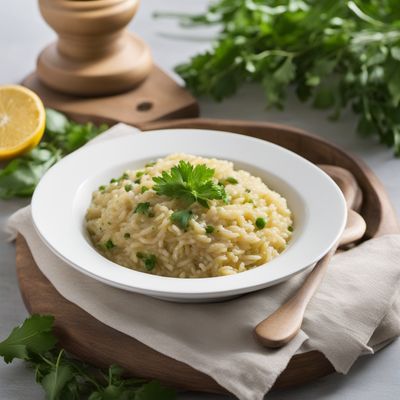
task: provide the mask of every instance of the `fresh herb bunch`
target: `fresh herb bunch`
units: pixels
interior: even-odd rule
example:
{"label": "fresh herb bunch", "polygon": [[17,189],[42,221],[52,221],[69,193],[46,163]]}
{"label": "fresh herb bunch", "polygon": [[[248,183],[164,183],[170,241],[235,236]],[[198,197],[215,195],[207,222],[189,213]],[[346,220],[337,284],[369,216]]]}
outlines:
{"label": "fresh herb bunch", "polygon": [[215,173],[214,169],[209,168],[204,164],[194,166],[188,162],[181,160],[178,165],[172,167],[169,172],[163,171],[161,176],[152,178],[155,183],[153,188],[158,195],[163,195],[168,197],[182,200],[188,205],[197,202],[208,209],[208,200],[218,199],[226,201],[227,196],[224,187],[215,183],[212,179]]}
{"label": "fresh herb bunch", "polygon": [[400,155],[400,8],[397,0],[364,0],[348,1],[326,0],[218,0],[210,5],[203,15],[178,15],[183,26],[208,25],[221,25],[221,30],[212,50],[196,55],[187,63],[178,66],[176,70],[186,82],[187,86],[197,95],[210,95],[218,101],[235,93],[244,82],[258,82],[262,85],[268,106],[283,107],[289,84],[294,84],[299,100],[311,102],[314,107],[321,109],[333,109],[332,118],[338,118],[341,110],[349,106],[359,115],[358,132],[364,135],[378,134],[381,142],[394,148],[396,156]]}
{"label": "fresh herb bunch", "polygon": [[76,123],[70,120],[63,114],[51,109],[46,109],[46,128],[44,136],[40,144],[35,148],[21,157],[14,159],[10,162],[2,169],[0,169],[0,198],[5,199],[16,197],[28,197],[32,195],[35,188],[46,171],[64,156],[72,152],[83,145],[103,131],[107,129],[107,125],[102,125],[98,128],[91,123],[81,124]]}
{"label": "fresh herb bunch", "polygon": [[127,379],[122,376],[123,370],[117,366],[112,366],[106,371],[94,368],[66,354],[64,350],[56,347],[57,340],[53,333],[54,317],[34,315],[29,318],[19,327],[14,328],[9,337],[0,343],[0,354],[6,363],[10,363],[15,358],[27,361],[34,370],[36,380],[44,389],[47,400],[78,400],[82,399],[95,400],[172,400],[176,397],[174,391],[163,387],[156,381],[147,382],[141,379]]}

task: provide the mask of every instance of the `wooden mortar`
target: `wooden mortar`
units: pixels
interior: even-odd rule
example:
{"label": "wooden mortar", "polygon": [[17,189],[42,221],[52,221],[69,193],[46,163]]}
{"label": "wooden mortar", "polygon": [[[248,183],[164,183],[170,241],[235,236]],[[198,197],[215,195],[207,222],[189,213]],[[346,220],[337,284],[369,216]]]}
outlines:
{"label": "wooden mortar", "polygon": [[152,59],[147,45],[140,39],[125,29],[137,11],[139,0],[39,0],[40,10],[45,20],[58,33],[58,41],[46,47],[38,57],[37,66],[37,73],[40,81],[52,89],[68,94],[83,96],[95,96],[115,94],[127,91],[140,83],[149,75],[152,65]]}

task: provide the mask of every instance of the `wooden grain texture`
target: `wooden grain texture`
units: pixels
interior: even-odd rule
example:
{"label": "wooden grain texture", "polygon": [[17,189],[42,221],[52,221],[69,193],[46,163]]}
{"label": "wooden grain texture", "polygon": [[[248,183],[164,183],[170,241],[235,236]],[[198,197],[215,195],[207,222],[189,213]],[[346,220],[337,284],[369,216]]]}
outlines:
{"label": "wooden grain texture", "polygon": [[54,90],[73,95],[92,96],[116,94],[132,89],[149,76],[152,66],[152,58],[148,46],[137,36],[127,31],[126,27],[137,11],[139,4],[139,0],[94,0],[90,1],[80,0],[39,0],[39,8],[44,19],[58,35],[58,40],[45,48],[40,54],[37,61],[37,73],[41,81]]}
{"label": "wooden grain texture", "polygon": [[115,95],[91,98],[66,95],[52,90],[40,82],[36,73],[29,75],[21,84],[31,89],[39,95],[47,107],[53,108],[65,113],[78,122],[90,121],[95,123],[104,122],[110,124],[117,122],[122,122],[133,125],[141,125],[148,122],[175,118],[192,118],[198,116],[199,111],[197,102],[190,93],[180,86],[170,77],[155,65],[149,76],[141,85],[130,91]]}
{"label": "wooden grain texture", "polygon": [[[225,391],[213,379],[185,364],[172,359],[157,352],[137,341],[104,325],[79,308],[63,298],[43,275],[37,267],[23,238],[18,236],[16,265],[21,292],[28,311],[32,313],[53,314],[56,318],[56,327],[62,346],[80,358],[99,366],[104,366],[114,363],[120,364],[132,375],[158,379],[168,384],[181,389],[220,393]],[[321,139],[312,136],[300,130],[279,125],[241,121],[192,119],[139,124],[141,129],[190,128],[216,129],[236,132],[268,140],[294,151],[315,163],[327,164],[344,167],[353,173],[362,190],[363,202],[360,212],[367,223],[367,238],[389,233],[399,233],[399,227],[396,215],[384,189],[379,181],[368,167],[342,150]],[[279,388],[294,386],[308,382],[333,372],[333,367],[321,353],[315,351],[293,356],[286,369],[279,377],[274,387]]]}

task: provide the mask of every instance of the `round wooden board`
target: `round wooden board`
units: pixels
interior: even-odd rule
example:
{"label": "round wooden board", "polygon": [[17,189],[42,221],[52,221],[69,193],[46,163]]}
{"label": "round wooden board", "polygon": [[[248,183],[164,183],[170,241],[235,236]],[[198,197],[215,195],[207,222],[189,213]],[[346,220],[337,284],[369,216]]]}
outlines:
{"label": "round wooden board", "polygon": [[[55,316],[56,331],[62,346],[68,351],[81,359],[98,366],[107,366],[114,363],[121,365],[128,373],[139,377],[154,378],[179,389],[219,393],[226,392],[213,379],[185,364],[161,354],[130,337],[104,325],[75,305],[69,302],[61,296],[39,270],[23,237],[19,236],[17,240],[16,255],[16,266],[21,293],[29,313],[51,314]],[[345,152],[323,140],[291,127],[270,124],[239,121],[192,119],[143,124],[139,127],[144,130],[171,128],[197,128],[225,130],[249,135],[273,142],[292,150],[315,163],[328,164],[344,167],[354,174],[363,192],[363,203],[361,212],[367,223],[366,238],[392,233],[400,233],[397,218],[384,189],[380,182],[367,166]],[[314,351],[294,356],[275,384],[274,388],[290,387],[311,381],[333,372],[333,367],[321,353]]]}

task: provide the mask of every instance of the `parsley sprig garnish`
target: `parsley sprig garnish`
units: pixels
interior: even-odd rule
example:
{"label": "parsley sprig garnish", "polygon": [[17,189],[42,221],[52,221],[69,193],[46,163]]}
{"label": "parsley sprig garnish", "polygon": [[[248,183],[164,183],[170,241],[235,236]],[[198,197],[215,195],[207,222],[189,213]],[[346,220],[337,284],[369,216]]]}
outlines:
{"label": "parsley sprig garnish", "polygon": [[75,400],[81,399],[100,400],[171,400],[176,398],[173,390],[165,388],[155,381],[147,382],[142,379],[124,378],[122,369],[114,364],[107,371],[90,366],[70,356],[62,349],[57,346],[57,339],[53,331],[54,318],[50,316],[33,315],[24,322],[21,326],[14,328],[10,335],[0,345],[0,355],[6,363],[10,363],[15,358],[25,360],[35,371],[36,380],[43,388],[46,394],[46,399],[53,400],[62,400],[66,399]]}
{"label": "parsley sprig garnish", "polygon": [[192,204],[196,202],[207,208],[209,207],[208,200],[226,200],[227,196],[224,187],[215,183],[212,179],[216,170],[208,167],[204,164],[194,166],[188,162],[181,160],[177,166],[172,167],[170,171],[163,171],[161,176],[152,178],[155,183],[153,188],[158,195],[163,195],[175,199],[179,199],[183,201],[188,205]]}

